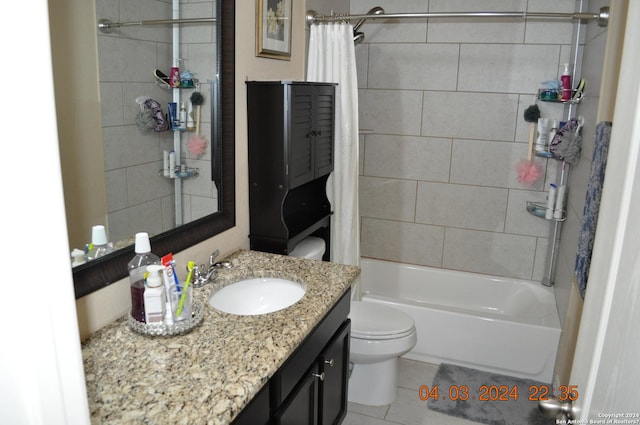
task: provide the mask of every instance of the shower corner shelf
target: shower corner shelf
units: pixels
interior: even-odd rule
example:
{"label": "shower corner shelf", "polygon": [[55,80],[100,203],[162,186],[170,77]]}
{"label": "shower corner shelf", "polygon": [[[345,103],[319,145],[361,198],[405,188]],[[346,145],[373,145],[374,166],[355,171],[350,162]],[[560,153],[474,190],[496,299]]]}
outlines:
{"label": "shower corner shelf", "polygon": [[538,202],[528,201],[526,203],[526,209],[528,213],[536,217],[551,221],[558,222],[564,222],[566,219],[566,210],[562,210],[562,214],[561,218],[551,218],[549,219],[545,217],[546,209],[547,211],[546,204]]}
{"label": "shower corner shelf", "polygon": [[173,180],[174,179],[191,179],[195,178],[199,176],[199,168],[186,167],[183,171],[180,167],[176,167],[175,172],[175,178],[165,174],[165,170],[161,168],[158,172],[158,175],[165,178]]}
{"label": "shower corner shelf", "polygon": [[571,98],[568,100],[563,100],[560,98],[562,94],[562,90],[552,89],[539,89],[537,97],[540,101],[556,103],[571,104],[578,104],[582,99],[584,95],[584,92],[580,90],[574,89],[571,90]]}

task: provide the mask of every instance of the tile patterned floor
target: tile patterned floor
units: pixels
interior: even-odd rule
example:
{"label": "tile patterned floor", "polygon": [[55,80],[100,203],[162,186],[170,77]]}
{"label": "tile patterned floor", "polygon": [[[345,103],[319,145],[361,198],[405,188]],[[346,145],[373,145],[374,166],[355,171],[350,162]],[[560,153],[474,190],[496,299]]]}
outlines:
{"label": "tile patterned floor", "polygon": [[425,401],[420,400],[418,396],[418,390],[421,385],[430,385],[437,371],[438,365],[414,361],[401,358],[399,362],[398,381],[398,396],[392,404],[380,407],[373,407],[352,403],[348,404],[348,413],[342,425],[466,425],[476,425],[479,423],[439,413],[428,409]]}

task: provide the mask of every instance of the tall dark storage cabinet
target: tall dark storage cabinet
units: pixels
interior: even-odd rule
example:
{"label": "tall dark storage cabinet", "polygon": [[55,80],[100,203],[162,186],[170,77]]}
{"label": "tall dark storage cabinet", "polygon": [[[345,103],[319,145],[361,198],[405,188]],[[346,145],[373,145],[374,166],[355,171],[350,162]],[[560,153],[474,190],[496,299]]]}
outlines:
{"label": "tall dark storage cabinet", "polygon": [[325,261],[329,259],[329,234],[331,207],[326,195],[326,181],[333,170],[334,154],[335,84],[282,81],[247,81],[250,226],[250,244],[252,249],[288,255],[299,241],[310,235],[319,236],[326,241]]}

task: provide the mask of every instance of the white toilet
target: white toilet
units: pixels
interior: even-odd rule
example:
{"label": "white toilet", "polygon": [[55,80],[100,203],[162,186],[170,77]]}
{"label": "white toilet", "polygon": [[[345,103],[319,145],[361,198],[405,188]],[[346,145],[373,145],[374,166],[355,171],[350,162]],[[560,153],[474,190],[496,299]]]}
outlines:
{"label": "white toilet", "polygon": [[415,326],[413,318],[398,310],[384,305],[352,300],[350,313],[351,323],[350,354],[350,362],[354,364],[349,382],[348,395],[348,401],[366,405],[381,406],[390,404],[395,400],[397,391],[397,361],[398,357],[408,352],[415,346],[417,339]]}
{"label": "white toilet", "polygon": [[310,259],[321,260],[325,252],[325,242],[322,238],[311,236],[309,236],[298,243],[294,248],[289,254],[289,256],[300,258]]}
{"label": "white toilet", "polygon": [[[353,366],[348,386],[348,400],[364,405],[379,406],[391,404],[396,399],[397,385],[397,359],[415,346],[417,339],[414,321],[410,316],[400,311],[384,305],[352,300],[350,316],[351,322],[350,353],[350,362]],[[297,244],[289,255],[295,257],[321,260],[325,250],[325,241],[317,237],[308,237]]]}

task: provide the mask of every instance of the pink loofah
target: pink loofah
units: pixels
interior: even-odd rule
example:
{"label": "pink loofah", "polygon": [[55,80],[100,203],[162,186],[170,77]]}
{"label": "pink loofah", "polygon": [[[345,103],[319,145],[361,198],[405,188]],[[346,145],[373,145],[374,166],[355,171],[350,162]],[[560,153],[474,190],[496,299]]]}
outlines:
{"label": "pink loofah", "polygon": [[531,185],[537,181],[542,175],[542,167],[532,161],[528,160],[523,160],[517,164],[518,181],[522,184]]}
{"label": "pink loofah", "polygon": [[204,155],[206,153],[207,145],[207,141],[205,137],[198,135],[194,135],[196,136],[191,137],[187,144],[187,147],[191,155],[198,156]]}

